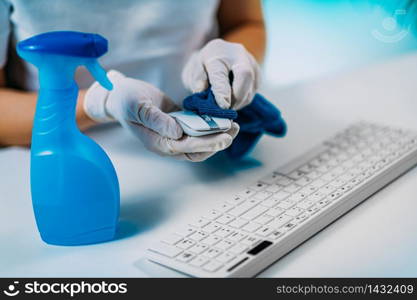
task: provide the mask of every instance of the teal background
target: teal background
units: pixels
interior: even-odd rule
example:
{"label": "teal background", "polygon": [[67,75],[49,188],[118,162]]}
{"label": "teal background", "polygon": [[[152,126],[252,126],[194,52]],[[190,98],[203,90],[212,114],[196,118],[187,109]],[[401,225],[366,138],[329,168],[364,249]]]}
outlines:
{"label": "teal background", "polygon": [[[265,79],[267,83],[275,85],[289,85],[349,70],[392,59],[400,55],[404,55],[417,49],[417,41],[413,21],[417,18],[417,14],[406,5],[406,0],[295,0],[264,0],[264,11],[268,33],[268,41],[267,54],[264,65]],[[408,34],[398,42],[388,43],[377,39],[372,33],[376,30],[387,36],[394,36],[404,30]],[[406,9],[406,15],[401,15],[396,17],[397,22],[396,27],[384,27],[384,22],[388,17],[393,17],[397,9]]]}

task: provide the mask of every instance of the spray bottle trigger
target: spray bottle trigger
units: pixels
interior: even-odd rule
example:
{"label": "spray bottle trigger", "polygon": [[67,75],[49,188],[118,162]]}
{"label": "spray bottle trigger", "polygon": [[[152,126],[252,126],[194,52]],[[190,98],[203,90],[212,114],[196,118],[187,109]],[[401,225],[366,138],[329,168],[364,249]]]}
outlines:
{"label": "spray bottle trigger", "polygon": [[86,67],[90,72],[97,82],[99,82],[102,86],[108,90],[112,90],[113,89],[113,85],[107,76],[106,72],[95,59],[85,65],[87,66]]}

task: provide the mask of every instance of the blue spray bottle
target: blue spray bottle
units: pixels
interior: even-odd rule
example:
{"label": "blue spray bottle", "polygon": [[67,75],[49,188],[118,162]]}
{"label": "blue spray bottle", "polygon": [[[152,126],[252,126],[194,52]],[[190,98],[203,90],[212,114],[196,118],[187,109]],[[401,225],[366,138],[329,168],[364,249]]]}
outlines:
{"label": "blue spray bottle", "polygon": [[77,67],[84,65],[100,84],[109,90],[113,87],[96,59],[107,52],[107,40],[97,34],[63,31],[57,31],[38,35],[18,43],[17,51],[20,56],[37,67],[39,71],[40,87],[32,133],[31,156],[31,189],[33,206],[37,225],[42,238],[46,243],[58,245],[78,245],[95,243],[114,239],[118,219],[120,198],[118,180],[114,167],[105,152],[91,139],[79,131],[76,123],[75,112],[78,90],[74,77]]}

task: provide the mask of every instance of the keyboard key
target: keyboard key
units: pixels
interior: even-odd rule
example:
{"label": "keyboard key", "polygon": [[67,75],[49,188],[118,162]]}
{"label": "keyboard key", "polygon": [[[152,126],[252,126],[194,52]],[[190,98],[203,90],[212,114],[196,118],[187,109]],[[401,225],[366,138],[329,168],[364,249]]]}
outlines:
{"label": "keyboard key", "polygon": [[195,241],[200,241],[208,236],[209,235],[205,232],[201,231],[196,231],[196,232],[189,236],[189,238]]}
{"label": "keyboard key", "polygon": [[373,151],[371,149],[367,148],[365,149],[363,150],[365,151],[360,152],[364,155],[367,156],[367,157],[372,155],[373,153]]}
{"label": "keyboard key", "polygon": [[305,187],[307,188],[311,188],[309,189],[313,191],[318,189],[325,185],[327,183],[329,183],[324,179],[322,178],[324,177],[314,180],[309,186]]}
{"label": "keyboard key", "polygon": [[315,205],[313,206],[306,211],[311,215],[313,215],[319,212],[320,211],[320,207],[317,205]]}
{"label": "keyboard key", "polygon": [[229,211],[228,214],[233,216],[237,217],[241,215],[250,209],[257,205],[257,202],[251,201],[247,201]]}
{"label": "keyboard key", "polygon": [[312,171],[314,171],[315,167],[315,166],[309,163],[299,168],[299,171],[303,172],[304,174],[308,173]]}
{"label": "keyboard key", "polygon": [[234,245],[234,243],[232,241],[228,240],[222,240],[222,241],[217,244],[216,243],[216,248],[217,248],[224,251],[228,249]]}
{"label": "keyboard key", "polygon": [[346,171],[340,166],[337,167],[332,170],[332,174],[336,175],[333,177],[336,177],[340,175]]}
{"label": "keyboard key", "polygon": [[218,261],[225,264],[226,263],[227,263],[233,259],[234,257],[235,259],[235,255],[229,252],[224,252],[224,253],[220,255],[215,259]]}
{"label": "keyboard key", "polygon": [[184,262],[188,262],[195,257],[195,254],[194,254],[190,252],[184,252],[178,256],[177,259],[179,261]]}
{"label": "keyboard key", "polygon": [[195,242],[187,238],[177,243],[176,246],[185,250],[189,248],[195,244]]}
{"label": "keyboard key", "polygon": [[190,235],[196,231],[195,228],[189,227],[191,226],[185,226],[183,227],[177,228],[175,232],[177,234],[183,237],[186,237]]}
{"label": "keyboard key", "polygon": [[262,191],[257,193],[252,197],[259,200],[264,200],[268,198],[273,194],[271,193],[266,191]]}
{"label": "keyboard key", "polygon": [[283,186],[287,186],[293,183],[295,181],[291,179],[286,177],[281,177],[277,182],[277,184]]}
{"label": "keyboard key", "polygon": [[246,189],[241,192],[236,195],[243,198],[247,198],[254,195],[257,192],[254,190],[250,189]]}
{"label": "keyboard key", "polygon": [[342,164],[342,167],[346,168],[344,169],[349,169],[353,167],[355,164],[355,162],[351,159],[350,159],[346,161]]}
{"label": "keyboard key", "polygon": [[230,215],[226,214],[227,215],[223,215],[216,220],[216,222],[220,223],[221,224],[225,225],[229,223],[234,220],[234,217]]}
{"label": "keyboard key", "polygon": [[217,261],[213,260],[203,266],[203,269],[210,272],[214,272],[221,268],[223,265],[223,264]]}
{"label": "keyboard key", "polygon": [[351,158],[351,159],[354,164],[355,165],[363,161],[364,157],[360,154],[356,154],[356,155]]}
{"label": "keyboard key", "polygon": [[312,180],[316,179],[320,177],[320,173],[327,173],[332,168],[328,165],[322,165],[318,167],[317,167],[316,171],[314,171],[308,174],[308,175]]}
{"label": "keyboard key", "polygon": [[260,239],[254,236],[249,236],[247,237],[240,242],[246,245],[251,246],[259,242],[260,240]]}
{"label": "keyboard key", "polygon": [[358,151],[355,147],[351,146],[352,147],[349,147],[345,149],[347,155],[348,154],[350,156],[352,156],[358,153]]}
{"label": "keyboard key", "polygon": [[318,190],[318,192],[319,194],[328,195],[334,191],[335,189],[336,188],[331,185],[327,185],[323,187]]}
{"label": "keyboard key", "polygon": [[282,189],[284,187],[274,184],[273,184],[269,186],[265,189],[265,191],[273,193],[276,193]]}
{"label": "keyboard key", "polygon": [[208,237],[202,240],[202,242],[210,246],[212,246],[219,242],[221,239],[220,237],[213,235],[209,235]]}
{"label": "keyboard key", "polygon": [[278,204],[281,200],[280,200],[272,197],[268,199],[262,202],[261,201],[261,205],[269,208],[273,207]]}
{"label": "keyboard key", "polygon": [[319,157],[317,158],[316,158],[310,161],[310,165],[316,168],[322,165],[325,161]]}
{"label": "keyboard key", "polygon": [[265,214],[260,216],[253,220],[257,223],[265,225],[266,224],[272,220],[274,218],[268,215]]}
{"label": "keyboard key", "polygon": [[236,219],[230,223],[229,222],[229,226],[239,229],[240,228],[248,223],[248,220],[242,219],[243,218],[239,218],[237,219]]}
{"label": "keyboard key", "polygon": [[182,238],[180,235],[175,234],[171,234],[167,236],[162,239],[162,241],[168,244],[173,245],[183,239]]}
{"label": "keyboard key", "polygon": [[214,258],[221,254],[223,252],[221,251],[220,250],[215,248],[212,248],[210,249],[203,254],[205,256],[210,258]]}
{"label": "keyboard key", "polygon": [[279,207],[275,207],[270,209],[265,213],[268,215],[273,216],[271,217],[276,217],[284,213],[285,210]]}
{"label": "keyboard key", "polygon": [[295,217],[303,213],[304,211],[303,209],[296,207],[294,207],[290,209],[285,212],[285,214],[286,214],[292,217]]}
{"label": "keyboard key", "polygon": [[321,200],[326,196],[320,193],[321,192],[317,192],[309,196],[308,197],[307,199],[313,202],[317,202]]}
{"label": "keyboard key", "polygon": [[296,222],[301,223],[305,221],[309,218],[309,215],[307,214],[302,214],[300,215],[295,218],[296,220]]}
{"label": "keyboard key", "polygon": [[307,195],[308,194],[306,194],[302,192],[297,192],[292,195],[293,196],[287,197],[289,198],[285,200],[288,201],[297,203],[305,199]]}
{"label": "keyboard key", "polygon": [[245,201],[246,197],[236,196],[232,198],[228,200],[227,199],[227,203],[233,206],[238,205]]}
{"label": "keyboard key", "polygon": [[242,228],[244,230],[249,232],[253,232],[260,228],[261,226],[260,224],[252,222],[249,223]]}
{"label": "keyboard key", "polygon": [[268,186],[268,184],[261,182],[259,182],[253,185],[249,186],[249,189],[256,191],[258,191],[258,192],[264,189]]}
{"label": "keyboard key", "polygon": [[349,159],[349,157],[346,153],[342,153],[338,155],[337,154],[336,159],[339,163],[340,164]]}
{"label": "keyboard key", "polygon": [[247,202],[253,204],[257,205],[258,204],[263,201],[254,197],[256,196],[253,197],[249,197],[251,198],[247,199]]}
{"label": "keyboard key", "polygon": [[326,168],[326,169],[325,173],[327,171],[327,167],[325,166],[321,166],[316,169],[316,170],[311,172],[306,175],[309,179],[314,180],[320,177],[321,176],[321,172],[320,174],[321,171],[322,173],[321,168]]}
{"label": "keyboard key", "polygon": [[274,230],[271,234],[270,236],[275,239],[277,239],[281,237],[285,234],[285,231],[281,230]]}
{"label": "keyboard key", "polygon": [[282,215],[270,222],[268,225],[273,228],[276,229],[281,227],[292,220],[293,220],[293,218],[289,216],[284,214],[285,215]]}
{"label": "keyboard key", "polygon": [[211,234],[212,233],[216,232],[217,230],[221,228],[221,226],[220,225],[213,222],[203,227],[204,231],[205,231]]}
{"label": "keyboard key", "polygon": [[341,192],[337,191],[334,192],[327,197],[325,198],[328,199],[329,201],[333,201],[339,198],[342,194]]}
{"label": "keyboard key", "polygon": [[[341,173],[335,171],[334,173],[333,171],[329,173],[328,174],[331,179],[331,181],[332,181],[340,175]],[[335,168],[334,170],[336,170]]]}
{"label": "keyboard key", "polygon": [[263,237],[266,237],[272,233],[272,232],[276,229],[268,226],[263,226],[263,227],[257,230],[256,233],[257,234]]}
{"label": "keyboard key", "polygon": [[206,219],[202,218],[198,218],[196,219],[189,224],[196,227],[202,227],[208,224],[210,221]]}
{"label": "keyboard key", "polygon": [[277,206],[285,210],[286,210],[294,206],[297,203],[290,201],[285,200],[280,202],[279,202]]}
{"label": "keyboard key", "polygon": [[201,267],[210,260],[205,257],[201,256],[198,256],[194,258],[189,264],[192,266],[197,267]]}
{"label": "keyboard key", "polygon": [[262,214],[268,210],[268,208],[260,205],[258,205],[250,210],[244,214],[243,213],[242,218],[249,220],[251,220],[257,217]]}
{"label": "keyboard key", "polygon": [[182,249],[179,248],[175,246],[166,244],[167,243],[158,242],[150,247],[149,250],[160,254],[168,257],[172,258],[176,256],[182,252]]}
{"label": "keyboard key", "polygon": [[[335,167],[338,166],[338,161],[334,158],[330,159],[328,162],[327,160],[327,165],[331,167]],[[336,155],[341,152],[335,152],[337,153],[333,153]],[[337,150],[334,148],[333,148],[333,149]],[[338,149],[337,151],[339,151]]]}
{"label": "keyboard key", "polygon": [[287,223],[287,224],[283,226],[284,230],[289,231],[293,229],[296,225],[295,223],[291,222]]}
{"label": "keyboard key", "polygon": [[276,199],[280,200],[284,200],[290,196],[292,194],[284,191],[281,191],[279,192],[275,194],[274,194],[273,198]]}
{"label": "keyboard key", "polygon": [[335,188],[339,188],[347,183],[346,182],[346,181],[340,178],[337,178],[337,179],[331,182],[331,183]]}
{"label": "keyboard key", "polygon": [[292,184],[287,186],[284,188],[284,192],[285,191],[289,193],[294,193],[300,189],[301,187],[295,184]]}
{"label": "keyboard key", "polygon": [[237,255],[240,254],[248,249],[247,245],[243,244],[235,244],[235,245],[231,247],[228,251]]}
{"label": "keyboard key", "polygon": [[277,182],[278,179],[282,178],[282,176],[275,173],[273,173],[271,174],[266,176],[261,179],[261,181],[271,185]]}
{"label": "keyboard key", "polygon": [[200,254],[204,252],[204,251],[208,249],[208,245],[202,244],[197,244],[192,247],[188,249],[188,251],[198,254]]}
{"label": "keyboard key", "polygon": [[298,191],[297,194],[299,193],[304,195],[306,196],[310,195],[318,190],[319,189],[315,186],[311,184],[308,185]]}
{"label": "keyboard key", "polygon": [[323,153],[319,155],[319,159],[323,161],[327,161],[331,158],[331,154],[327,151],[323,152]]}
{"label": "keyboard key", "polygon": [[297,207],[301,208],[306,210],[307,209],[314,205],[314,202],[309,200],[305,200],[297,204]]}
{"label": "keyboard key", "polygon": [[292,179],[297,180],[304,176],[305,175],[306,175],[305,173],[300,170],[295,170],[297,171],[294,171],[287,175],[288,177]]}
{"label": "keyboard key", "polygon": [[327,200],[326,202],[326,199],[322,199],[324,200],[319,201],[316,205],[320,207],[321,208],[322,208],[330,204],[330,201]]}
{"label": "keyboard key", "polygon": [[342,195],[346,193],[351,189],[352,189],[352,185],[349,183],[346,184],[338,189],[337,192],[340,192]]}
{"label": "keyboard key", "polygon": [[233,233],[233,230],[229,228],[221,228],[221,229],[215,232],[215,236],[216,235],[220,237],[224,238],[228,236]]}
{"label": "keyboard key", "polygon": [[234,242],[238,242],[240,241],[248,235],[242,233],[236,232],[235,232],[229,236],[228,239]]}
{"label": "keyboard key", "polygon": [[302,177],[296,181],[295,184],[299,185],[300,186],[304,186],[311,183],[313,181],[310,178],[306,177]]}
{"label": "keyboard key", "polygon": [[207,214],[203,215],[204,218],[211,221],[214,220],[222,215],[222,213],[218,211],[213,209],[214,210],[210,210]]}

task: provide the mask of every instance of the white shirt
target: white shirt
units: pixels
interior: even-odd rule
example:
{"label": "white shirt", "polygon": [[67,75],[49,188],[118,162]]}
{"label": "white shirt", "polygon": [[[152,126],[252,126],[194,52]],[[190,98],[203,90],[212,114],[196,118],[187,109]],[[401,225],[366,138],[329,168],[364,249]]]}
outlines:
{"label": "white shirt", "polygon": [[[15,47],[17,42],[40,33],[55,30],[70,30],[102,34],[109,42],[109,52],[99,59],[105,69],[115,69],[129,76],[146,81],[158,87],[174,99],[181,99],[187,94],[181,82],[181,72],[184,64],[192,52],[200,48],[209,40],[217,35],[216,15],[218,7],[218,0],[70,0],[0,0],[0,67],[3,67],[8,59],[8,74],[13,85],[26,90],[34,90],[38,89],[37,70],[31,65],[18,59],[8,46]],[[80,88],[87,88],[94,81],[85,69],[79,69],[76,76]]]}

